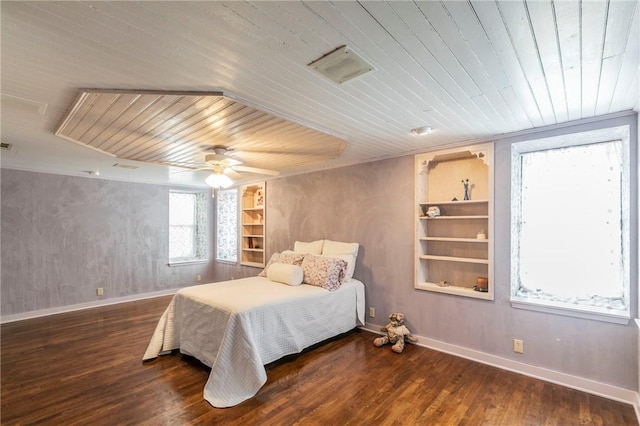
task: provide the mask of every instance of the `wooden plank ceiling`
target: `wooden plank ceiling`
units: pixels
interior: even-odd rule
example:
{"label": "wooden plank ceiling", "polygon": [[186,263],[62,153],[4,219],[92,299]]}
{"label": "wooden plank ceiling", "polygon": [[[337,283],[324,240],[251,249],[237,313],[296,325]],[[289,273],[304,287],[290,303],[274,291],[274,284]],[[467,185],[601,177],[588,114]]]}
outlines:
{"label": "wooden plank ceiling", "polygon": [[[235,144],[236,152],[262,151],[244,159],[253,165],[296,173],[416,153],[451,145],[489,139],[498,135],[639,108],[640,5],[634,0],[444,1],[357,1],[158,2],[150,1],[104,2],[3,2],[1,10],[2,60],[2,139],[16,148],[2,157],[2,167],[36,168],[71,173],[91,167],[105,169],[113,158],[54,136],[82,88],[222,93],[248,109],[245,122],[269,120],[262,112],[346,142],[343,152],[313,162],[301,155],[296,159],[268,154],[278,151],[277,132],[251,142],[237,136],[223,143]],[[344,84],[333,83],[306,65],[343,44],[374,66],[375,70]],[[48,105],[43,115],[4,100],[25,99],[33,105]],[[154,172],[159,166],[144,167],[146,161],[172,163],[156,154],[145,157],[136,173]],[[409,130],[426,125],[433,127],[431,134],[418,137]],[[307,148],[300,137],[294,144],[300,154]],[[161,172],[145,179],[174,179]],[[179,164],[196,160],[176,156]]]}
{"label": "wooden plank ceiling", "polygon": [[118,158],[194,169],[206,166],[205,155],[217,147],[223,147],[232,152],[235,159],[250,167],[267,168],[276,163],[279,170],[286,170],[293,167],[338,158],[347,143],[343,140],[283,119],[226,98],[223,93],[158,92],[86,90],[82,92],[70,112],[57,131],[56,135]]}

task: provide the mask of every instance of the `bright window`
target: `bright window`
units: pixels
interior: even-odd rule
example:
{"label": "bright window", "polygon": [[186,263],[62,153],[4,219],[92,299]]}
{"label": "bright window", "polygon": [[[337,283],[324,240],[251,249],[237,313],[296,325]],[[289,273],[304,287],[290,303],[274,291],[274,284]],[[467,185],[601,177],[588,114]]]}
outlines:
{"label": "bright window", "polygon": [[217,200],[216,231],[216,259],[220,261],[233,262],[237,262],[238,246],[238,189],[229,189],[227,190],[219,190],[216,195]]}
{"label": "bright window", "polygon": [[169,256],[170,262],[182,262],[206,260],[207,256],[207,220],[208,214],[206,194],[202,193],[178,192],[170,192],[169,203]]}
{"label": "bright window", "polygon": [[629,141],[627,128],[623,127],[519,143],[512,145],[512,300],[517,307],[541,306],[547,311],[557,307],[557,313],[623,322],[614,318],[629,318],[629,206]]}

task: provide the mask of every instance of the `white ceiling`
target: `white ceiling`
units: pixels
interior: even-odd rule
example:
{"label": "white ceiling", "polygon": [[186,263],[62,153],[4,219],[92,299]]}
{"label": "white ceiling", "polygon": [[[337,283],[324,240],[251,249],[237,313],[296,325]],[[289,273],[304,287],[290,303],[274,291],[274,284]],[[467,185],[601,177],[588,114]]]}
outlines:
{"label": "white ceiling", "polygon": [[[139,169],[113,168],[115,158],[58,137],[54,134],[82,89],[115,89],[167,91],[221,91],[234,100],[347,141],[340,158],[288,169],[284,175],[421,152],[436,147],[626,110],[639,109],[640,6],[637,1],[538,1],[250,2],[1,2],[1,42],[2,142],[13,144],[12,150],[2,152],[1,167],[80,175],[88,171],[99,171],[101,177],[146,182],[202,185],[206,172],[172,173],[177,170],[163,165],[133,162]],[[376,70],[339,86],[306,66],[312,61],[344,44],[374,66]],[[425,125],[433,126],[432,134],[414,136],[409,129]]]}

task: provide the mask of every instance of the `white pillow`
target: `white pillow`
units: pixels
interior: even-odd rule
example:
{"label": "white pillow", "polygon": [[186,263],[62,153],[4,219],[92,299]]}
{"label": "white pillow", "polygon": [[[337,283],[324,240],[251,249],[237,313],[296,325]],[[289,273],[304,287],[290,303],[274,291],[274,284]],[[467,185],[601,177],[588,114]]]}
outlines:
{"label": "white pillow", "polygon": [[322,255],[327,256],[339,255],[346,254],[350,254],[357,257],[359,247],[359,243],[349,243],[339,242],[328,240],[324,240],[324,243],[322,247]]}
{"label": "white pillow", "polygon": [[324,240],[318,240],[311,242],[305,242],[295,241],[294,245],[294,249],[293,251],[297,253],[312,254],[318,255],[322,254]]}
{"label": "white pillow", "polygon": [[277,263],[272,263],[267,270],[267,278],[272,281],[278,282],[293,286],[301,285],[304,276],[302,267],[293,264]]}
{"label": "white pillow", "polygon": [[347,262],[347,268],[345,272],[345,279],[352,279],[355,269],[357,256],[359,249],[359,243],[350,243],[338,242],[330,240],[324,240],[322,255],[329,257],[341,258]]}

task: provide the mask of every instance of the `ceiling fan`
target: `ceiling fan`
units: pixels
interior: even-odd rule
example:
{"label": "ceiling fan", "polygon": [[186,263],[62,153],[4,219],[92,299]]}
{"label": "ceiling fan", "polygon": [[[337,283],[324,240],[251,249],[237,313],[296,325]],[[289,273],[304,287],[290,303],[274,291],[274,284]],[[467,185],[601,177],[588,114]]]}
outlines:
{"label": "ceiling fan", "polygon": [[233,180],[237,180],[241,178],[240,172],[252,173],[275,176],[279,175],[279,171],[245,166],[241,166],[242,162],[229,156],[228,153],[232,151],[222,146],[215,146],[210,149],[213,153],[205,155],[205,162],[209,165],[195,170],[211,170],[212,174],[205,179],[206,183],[213,188],[227,188],[233,184]]}

